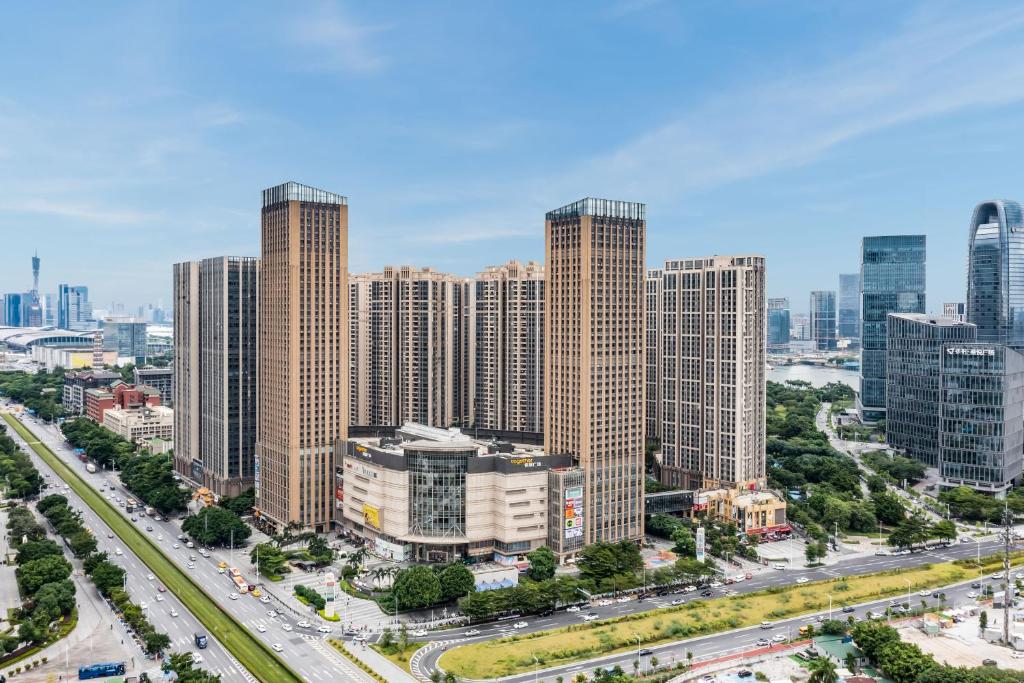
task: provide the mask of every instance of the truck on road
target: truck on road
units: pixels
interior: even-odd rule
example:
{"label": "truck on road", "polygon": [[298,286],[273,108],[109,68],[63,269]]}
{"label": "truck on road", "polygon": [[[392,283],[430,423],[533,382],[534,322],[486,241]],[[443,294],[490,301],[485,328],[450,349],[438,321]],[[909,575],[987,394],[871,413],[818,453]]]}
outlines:
{"label": "truck on road", "polygon": [[91,463],[87,463],[86,468],[87,472],[92,473],[96,473],[97,469],[95,464]]}
{"label": "truck on road", "polygon": [[200,633],[194,633],[194,641],[196,646],[201,649],[205,649],[208,645],[207,635]]}
{"label": "truck on road", "polygon": [[146,507],[145,510],[146,515],[150,516],[154,516],[155,512],[155,508],[151,507]]}

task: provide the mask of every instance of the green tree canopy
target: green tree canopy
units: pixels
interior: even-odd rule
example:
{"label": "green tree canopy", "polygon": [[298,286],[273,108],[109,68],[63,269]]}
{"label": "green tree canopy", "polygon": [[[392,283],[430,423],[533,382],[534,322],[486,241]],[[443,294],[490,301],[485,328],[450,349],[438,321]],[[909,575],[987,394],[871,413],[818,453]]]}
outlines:
{"label": "green tree canopy", "polygon": [[226,547],[233,541],[236,546],[242,544],[251,534],[251,529],[234,513],[227,509],[216,506],[202,508],[198,514],[187,517],[182,524],[182,530],[195,540],[204,545]]}
{"label": "green tree canopy", "polygon": [[420,565],[415,565],[400,571],[395,580],[392,589],[392,594],[398,602],[399,610],[417,609],[432,606],[441,600],[441,586],[437,575],[428,567]]}
{"label": "green tree canopy", "polygon": [[69,577],[72,569],[70,564],[61,556],[45,556],[21,565],[16,569],[16,576],[23,595],[32,596],[45,584],[63,581]]}
{"label": "green tree canopy", "polygon": [[438,577],[440,585],[442,601],[462,597],[475,590],[475,582],[472,572],[464,565],[460,563],[452,563],[439,572]]}
{"label": "green tree canopy", "polygon": [[527,558],[530,562],[530,566],[527,572],[529,577],[535,581],[541,581],[550,579],[554,577],[557,564],[556,556],[551,549],[545,546],[543,546],[527,554]]}

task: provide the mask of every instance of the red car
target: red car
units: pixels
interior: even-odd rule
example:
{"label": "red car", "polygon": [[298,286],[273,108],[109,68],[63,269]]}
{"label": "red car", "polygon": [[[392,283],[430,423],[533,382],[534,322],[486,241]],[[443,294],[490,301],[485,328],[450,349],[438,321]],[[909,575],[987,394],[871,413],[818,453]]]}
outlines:
{"label": "red car", "polygon": [[157,590],[162,593],[166,592],[168,590],[161,584],[160,583],[157,587]]}

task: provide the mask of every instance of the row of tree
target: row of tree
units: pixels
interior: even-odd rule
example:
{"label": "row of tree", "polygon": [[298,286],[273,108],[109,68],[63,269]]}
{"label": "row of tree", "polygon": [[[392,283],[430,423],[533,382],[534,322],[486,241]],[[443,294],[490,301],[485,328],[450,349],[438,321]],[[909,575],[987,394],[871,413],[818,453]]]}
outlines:
{"label": "row of tree", "polygon": [[[122,460],[120,478],[127,489],[148,505],[165,515],[185,510],[190,497],[189,490],[179,485],[174,476],[171,454],[152,454],[145,452],[136,456]],[[230,514],[237,520],[237,515],[225,510],[219,510]]]}
{"label": "row of tree", "polygon": [[83,568],[102,595],[110,601],[141,640],[144,650],[148,655],[157,656],[169,647],[171,641],[167,634],[157,631],[148,619],[144,610],[139,605],[132,602],[129,595],[123,588],[124,584],[125,570],[113,563],[105,552],[90,554],[83,562]]}
{"label": "row of tree", "polygon": [[62,393],[65,373],[62,367],[52,372],[42,372],[31,374],[18,371],[0,372],[0,393],[23,405],[44,420],[51,421],[63,416]]}
{"label": "row of tree", "polygon": [[32,463],[29,457],[7,433],[0,432],[0,478],[6,482],[7,492],[7,497],[21,499],[34,497],[38,495],[43,485],[43,479]]}
{"label": "row of tree", "polygon": [[209,506],[201,509],[197,514],[186,517],[182,523],[182,530],[198,543],[210,547],[226,547],[233,543],[235,546],[243,544],[250,536],[252,532],[251,528],[243,522],[239,516],[229,509],[217,506]]}
{"label": "row of tree", "polygon": [[972,668],[952,667],[938,664],[932,656],[922,652],[917,645],[902,641],[897,630],[880,621],[863,621],[853,627],[852,634],[854,641],[867,658],[880,668],[895,683],[1018,683],[1024,680],[1024,671],[1000,669],[988,666]]}
{"label": "row of tree", "polygon": [[135,446],[127,440],[85,417],[80,417],[61,423],[61,430],[67,440],[73,447],[82,449],[88,457],[101,467],[111,468],[120,467],[121,463],[135,452]]}
{"label": "row of tree", "polygon": [[53,636],[58,627],[59,620],[70,615],[75,607],[75,586],[69,579],[72,569],[58,544],[46,537],[46,532],[36,521],[31,511],[25,507],[16,507],[9,510],[7,527],[10,534],[12,548],[16,548],[18,565],[15,571],[17,581],[23,604],[15,613],[15,618],[19,623],[16,637],[4,637],[0,642],[5,652],[12,652],[23,643],[41,645]]}
{"label": "row of tree", "polygon": [[895,454],[890,455],[879,451],[870,451],[861,456],[862,461],[873,470],[893,483],[900,484],[905,481],[910,485],[915,484],[925,477],[925,464],[919,460]]}
{"label": "row of tree", "polygon": [[946,490],[939,494],[939,501],[948,505],[951,514],[962,519],[977,522],[990,522],[999,523],[1002,518],[1004,504],[1016,515],[1024,515],[1024,489],[1020,488],[1011,489],[1003,501],[965,486]]}
{"label": "row of tree", "polygon": [[94,535],[83,526],[80,513],[69,506],[67,498],[59,494],[53,494],[44,498],[38,503],[37,508],[61,536],[76,558],[83,558],[96,550],[97,542]]}

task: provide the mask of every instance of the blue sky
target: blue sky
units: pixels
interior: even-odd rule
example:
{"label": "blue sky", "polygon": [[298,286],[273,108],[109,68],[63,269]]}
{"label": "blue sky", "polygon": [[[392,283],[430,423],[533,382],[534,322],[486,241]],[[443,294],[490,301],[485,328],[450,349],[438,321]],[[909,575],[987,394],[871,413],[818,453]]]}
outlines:
{"label": "blue sky", "polygon": [[58,281],[89,285],[97,307],[170,300],[171,263],[216,254],[258,255],[259,190],[289,179],[346,194],[350,202],[350,268],[354,273],[407,262],[468,275],[509,258],[542,259],[544,211],[589,195],[648,203],[648,263],[719,253],[764,253],[768,259],[770,296],[790,296],[794,311],[806,311],[809,289],[838,288],[838,273],[857,271],[861,235],[923,232],[929,238],[928,308],[964,298],[967,225],[973,204],[991,197],[1024,198],[1024,52],[1024,8],[1015,3],[757,2],[614,0],[608,2],[440,3],[20,3],[5,7],[0,84],[0,291],[24,290],[30,285],[30,256],[37,248],[43,260],[42,290],[55,292]]}

